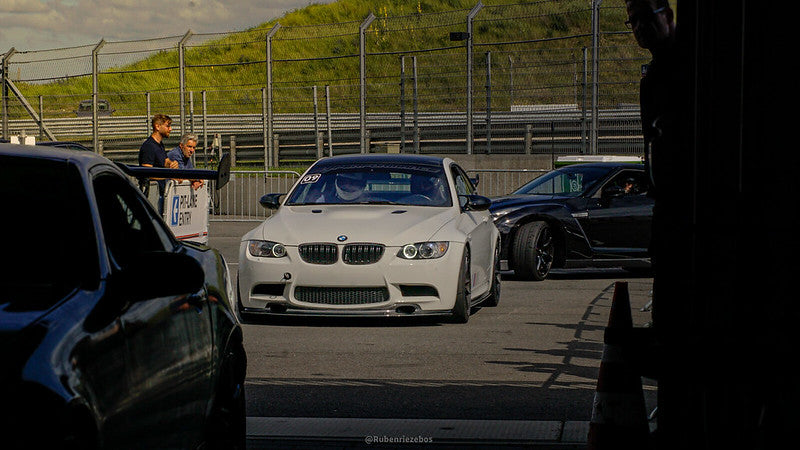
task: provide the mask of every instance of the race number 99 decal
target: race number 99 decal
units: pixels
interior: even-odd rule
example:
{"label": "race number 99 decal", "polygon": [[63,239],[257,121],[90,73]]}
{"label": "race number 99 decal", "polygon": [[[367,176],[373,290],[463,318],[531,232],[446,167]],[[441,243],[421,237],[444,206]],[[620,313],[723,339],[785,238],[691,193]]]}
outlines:
{"label": "race number 99 decal", "polygon": [[320,179],[321,175],[322,174],[308,174],[301,179],[300,184],[308,184],[315,183]]}

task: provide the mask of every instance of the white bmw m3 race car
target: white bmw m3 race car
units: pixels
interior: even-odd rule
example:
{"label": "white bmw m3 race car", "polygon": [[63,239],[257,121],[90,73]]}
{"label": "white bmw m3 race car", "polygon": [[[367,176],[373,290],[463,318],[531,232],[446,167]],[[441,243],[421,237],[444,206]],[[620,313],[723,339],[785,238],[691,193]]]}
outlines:
{"label": "white bmw m3 race car", "polygon": [[496,306],[500,296],[499,254],[499,234],[488,211],[490,200],[476,194],[474,184],[452,159],[428,156],[374,154],[370,155],[345,155],[321,159],[309,168],[287,194],[266,194],[260,203],[276,212],[242,238],[239,254],[238,309],[243,318],[259,315],[403,316],[443,315],[461,323],[468,322],[473,306]]}

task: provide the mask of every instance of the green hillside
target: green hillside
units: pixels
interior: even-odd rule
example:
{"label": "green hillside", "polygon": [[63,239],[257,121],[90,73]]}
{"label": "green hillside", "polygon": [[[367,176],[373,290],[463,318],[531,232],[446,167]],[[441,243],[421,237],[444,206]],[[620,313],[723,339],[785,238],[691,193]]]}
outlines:
{"label": "green hillside", "polygon": [[[185,52],[186,90],[209,92],[209,112],[259,112],[261,108],[260,90],[266,83],[265,52],[266,33],[279,21],[281,28],[273,40],[273,76],[276,112],[293,112],[308,109],[309,87],[331,85],[337,111],[357,111],[359,70],[358,26],[371,11],[378,17],[366,32],[368,89],[371,111],[396,110],[400,54],[417,55],[429,67],[442,69],[425,71],[428,109],[447,108],[453,97],[464,94],[463,63],[463,43],[449,41],[449,31],[463,31],[466,14],[477,0],[340,0],[329,4],[313,4],[247,30],[196,44],[197,40],[190,40]],[[552,97],[541,101],[556,103],[566,102],[556,90],[566,85],[573,91],[581,54],[574,48],[589,45],[591,11],[589,0],[517,1],[482,0],[486,7],[476,18],[474,36],[475,43],[536,42],[536,48],[563,49],[570,59],[569,72],[533,70],[534,62],[526,72],[525,55],[517,54],[517,85],[554,86]],[[174,110],[179,83],[177,49],[155,52],[139,62],[102,71],[99,77],[100,97],[108,99],[119,114],[141,114],[144,107],[143,92],[153,92],[151,100],[154,110]],[[51,117],[73,111],[78,100],[90,98],[92,87],[91,76],[84,76],[43,84],[20,83],[20,88],[29,101],[41,95]],[[607,45],[629,46],[603,54],[604,60],[635,60],[641,57],[641,50],[630,48],[630,36],[615,37],[605,38]],[[602,29],[620,29],[625,13],[620,4],[604,10],[600,20]],[[481,64],[482,53],[489,50],[501,52],[517,51],[519,47],[485,46],[476,49],[476,65]],[[498,62],[498,80],[503,79],[503,65],[512,60],[502,52]],[[475,84],[482,87],[484,74],[475,73]],[[627,68],[625,73],[609,76],[624,79],[631,76]],[[540,58],[552,58],[549,53],[539,52]],[[304,102],[297,106],[295,98],[303,98]],[[569,36],[584,36],[580,38],[560,39]]]}

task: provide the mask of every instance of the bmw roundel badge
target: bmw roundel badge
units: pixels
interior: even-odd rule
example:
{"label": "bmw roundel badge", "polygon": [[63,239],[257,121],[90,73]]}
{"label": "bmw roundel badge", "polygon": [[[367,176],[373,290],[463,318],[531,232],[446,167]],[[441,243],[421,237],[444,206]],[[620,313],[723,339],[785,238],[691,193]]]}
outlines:
{"label": "bmw roundel badge", "polygon": [[339,242],[343,242],[347,240],[349,238],[345,235],[341,235],[337,237],[337,239]]}

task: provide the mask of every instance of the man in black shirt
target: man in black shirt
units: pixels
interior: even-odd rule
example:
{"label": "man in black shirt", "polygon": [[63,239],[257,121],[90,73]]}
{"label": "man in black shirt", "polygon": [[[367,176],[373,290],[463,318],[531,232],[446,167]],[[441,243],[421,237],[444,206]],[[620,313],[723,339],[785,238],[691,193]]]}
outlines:
{"label": "man in black shirt", "polygon": [[[681,87],[680,64],[673,10],[670,8],[668,0],[626,0],[628,19],[625,23],[633,32],[639,46],[650,51],[652,55],[652,61],[643,68],[643,75],[640,87],[640,103],[643,134],[645,145],[645,164],[652,184],[656,185],[660,180],[668,155],[656,155],[658,147],[665,148],[655,141],[674,138],[673,134],[676,116],[679,112],[676,105],[682,93],[678,91]],[[649,194],[656,197],[656,186],[650,186]]]}
{"label": "man in black shirt", "polygon": [[[168,159],[163,140],[168,138],[172,129],[171,125],[172,120],[169,116],[161,114],[157,114],[153,116],[151,123],[153,132],[142,144],[139,151],[138,160],[140,166],[168,168],[178,169],[178,162]],[[158,207],[159,214],[163,214],[164,204],[164,198],[166,183],[166,179],[157,179],[157,182],[159,194]],[[140,179],[140,186],[146,197],[149,193],[149,179]]]}

